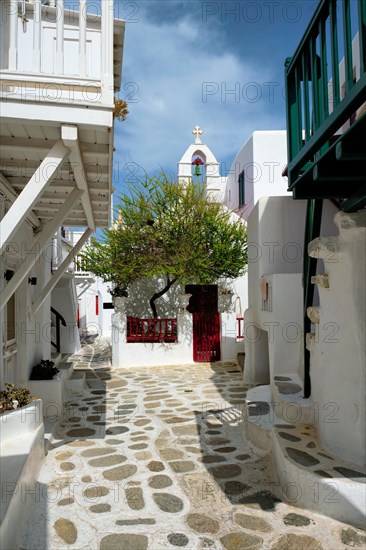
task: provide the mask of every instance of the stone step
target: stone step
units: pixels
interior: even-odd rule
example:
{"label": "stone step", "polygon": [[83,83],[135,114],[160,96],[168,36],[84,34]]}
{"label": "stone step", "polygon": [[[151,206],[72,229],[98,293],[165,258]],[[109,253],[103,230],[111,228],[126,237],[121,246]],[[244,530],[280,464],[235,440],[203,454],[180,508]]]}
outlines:
{"label": "stone step", "polygon": [[271,385],[262,385],[248,390],[245,403],[244,418],[245,434],[251,444],[252,449],[259,454],[266,454],[271,451],[271,431],[274,423],[283,423],[283,420],[279,418],[275,413],[272,404],[271,389]]}
{"label": "stone step", "polygon": [[310,257],[331,261],[335,261],[339,252],[339,246],[337,237],[328,236],[326,237],[319,237],[311,241],[308,246],[308,253]]}
{"label": "stone step", "polygon": [[[276,396],[272,397],[271,387],[266,385],[250,389],[247,394],[244,421],[245,435],[249,441],[251,448],[259,457],[271,453],[274,461],[277,479],[273,486],[273,492],[276,497],[291,504],[330,516],[340,521],[360,527],[364,526],[364,501],[366,489],[366,470],[358,465],[347,463],[330,454],[320,443],[316,426],[317,419],[308,417],[305,423],[285,422],[277,413]],[[292,384],[293,381],[282,380],[288,376],[277,376],[277,382]]]}
{"label": "stone step", "polygon": [[61,353],[56,352],[52,352],[51,355],[51,359],[54,363],[55,367],[59,368],[61,367],[59,367],[63,359],[63,357]]}
{"label": "stone step", "polygon": [[85,372],[76,372],[74,371],[66,381],[65,386],[67,390],[76,391],[81,390],[86,388],[85,376]]}
{"label": "stone step", "polygon": [[329,288],[329,278],[327,273],[321,273],[323,274],[318,274],[314,276],[311,277],[311,282],[312,284],[316,284],[317,286],[325,288]]}
{"label": "stone step", "polygon": [[311,323],[319,324],[320,320],[320,308],[317,306],[312,306],[307,308],[307,314],[308,318],[313,322]]}
{"label": "stone step", "polygon": [[312,351],[315,341],[315,336],[316,336],[314,332],[310,332],[306,334],[306,347],[308,351]]}
{"label": "stone step", "polygon": [[322,447],[317,434],[316,424],[306,424],[283,426],[274,425],[272,433],[272,454],[275,464],[279,482],[276,493],[278,497],[295,505],[324,514],[340,521],[364,528],[364,507],[366,487],[366,470],[360,466],[345,462],[332,455]]}
{"label": "stone step", "polygon": [[274,384],[272,390],[272,397],[274,409],[277,416],[284,421],[294,425],[314,422],[313,404],[312,399],[304,399],[303,381],[298,374],[289,373],[274,376]]}

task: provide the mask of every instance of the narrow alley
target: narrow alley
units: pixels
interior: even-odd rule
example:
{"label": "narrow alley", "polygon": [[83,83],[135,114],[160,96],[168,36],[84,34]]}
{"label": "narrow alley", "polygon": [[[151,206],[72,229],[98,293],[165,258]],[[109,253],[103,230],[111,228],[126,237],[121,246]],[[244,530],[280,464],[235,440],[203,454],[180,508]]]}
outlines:
{"label": "narrow alley", "polygon": [[247,387],[242,384],[240,371],[234,363],[199,364],[176,367],[158,367],[125,369],[112,369],[110,365],[110,348],[107,339],[83,346],[81,354],[71,357],[76,371],[85,372],[86,388],[68,394],[64,415],[55,428],[36,488],[24,497],[34,500],[33,513],[20,538],[20,549],[25,550],[59,550],[67,548],[95,550],[153,550],[184,547],[190,550],[249,549],[297,550],[340,549],[353,542],[360,546],[361,532],[331,519],[283,502],[272,469],[270,456],[262,457],[252,451],[242,435],[243,409]]}

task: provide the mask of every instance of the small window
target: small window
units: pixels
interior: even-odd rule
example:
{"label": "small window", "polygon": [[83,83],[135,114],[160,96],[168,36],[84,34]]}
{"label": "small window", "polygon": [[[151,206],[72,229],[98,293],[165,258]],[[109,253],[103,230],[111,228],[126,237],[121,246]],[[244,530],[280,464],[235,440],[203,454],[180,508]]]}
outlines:
{"label": "small window", "polygon": [[245,178],[244,171],[242,171],[239,175],[238,181],[239,187],[239,208],[245,205]]}

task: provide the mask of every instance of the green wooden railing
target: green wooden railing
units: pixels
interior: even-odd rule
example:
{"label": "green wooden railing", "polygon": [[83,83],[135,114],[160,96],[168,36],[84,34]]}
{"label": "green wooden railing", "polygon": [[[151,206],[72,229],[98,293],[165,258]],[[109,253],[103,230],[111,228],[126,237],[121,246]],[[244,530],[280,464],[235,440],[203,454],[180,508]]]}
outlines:
{"label": "green wooden railing", "polygon": [[[366,0],[321,0],[317,9],[293,57],[286,60],[285,71],[288,147],[288,181],[290,191],[295,186],[299,177],[329,148],[332,137],[366,100]],[[355,59],[352,50],[352,37],[358,33],[359,40],[358,55],[360,62],[360,77],[355,79],[354,69]],[[345,75],[344,90],[341,90],[340,60],[344,57]],[[351,20],[351,1],[357,8]]]}
{"label": "green wooden railing", "polygon": [[[356,163],[366,160],[365,150],[355,151],[355,143],[363,139],[366,116],[352,127],[357,130],[348,142],[341,143],[342,127],[347,121],[354,124],[357,111],[366,100],[366,0],[321,0],[307,29],[294,55],[285,62],[286,103],[288,156],[288,186],[296,198],[308,198],[307,205],[304,245],[303,281],[304,297],[304,398],[311,395],[310,358],[306,345],[306,335],[312,328],[306,309],[313,304],[314,288],[310,280],[316,272],[317,261],[307,255],[308,244],[320,234],[323,198],[340,199],[340,207],[346,211],[356,210],[366,204],[365,174],[364,165]],[[343,156],[354,163],[351,169],[347,169],[344,179],[329,174],[329,167]],[[342,152],[351,142],[351,151],[347,158]],[[350,190],[349,181],[356,180],[356,192]],[[351,41],[358,33],[358,49]],[[344,76],[340,66],[343,58]],[[319,177],[321,169],[326,173]],[[302,192],[297,190],[302,184]]]}

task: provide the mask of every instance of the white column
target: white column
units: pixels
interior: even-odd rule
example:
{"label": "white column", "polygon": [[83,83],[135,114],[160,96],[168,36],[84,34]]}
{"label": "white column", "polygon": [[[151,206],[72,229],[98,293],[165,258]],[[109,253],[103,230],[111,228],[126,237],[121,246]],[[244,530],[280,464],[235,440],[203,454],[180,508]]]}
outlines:
{"label": "white column", "polygon": [[56,74],[60,75],[64,74],[64,0],[58,0],[56,7]]}
{"label": "white column", "polygon": [[18,37],[18,0],[10,0],[8,5],[9,21],[9,33],[10,37],[9,50],[9,70],[16,70],[17,68]]}
{"label": "white column", "polygon": [[79,13],[79,72],[80,76],[86,76],[86,27],[87,9],[86,0],[80,0]]}
{"label": "white column", "polygon": [[33,40],[33,71],[39,73],[41,69],[41,35],[42,25],[41,4],[41,0],[35,0],[34,7],[34,12],[33,27],[34,31]]}
{"label": "white column", "polygon": [[103,0],[102,4],[101,39],[101,61],[102,79],[104,82],[103,95],[104,99],[104,103],[113,103],[113,80],[114,76],[113,63],[113,53],[114,31],[114,5],[113,0]]}
{"label": "white column", "polygon": [[86,172],[84,168],[83,160],[81,155],[78,138],[78,130],[77,126],[69,125],[63,125],[61,129],[62,140],[64,144],[70,151],[69,159],[72,166],[77,187],[84,192],[81,199],[82,204],[87,220],[88,227],[94,230],[95,228],[95,224],[88,186],[88,183],[86,179]]}
{"label": "white column", "polygon": [[101,66],[101,72],[103,79],[107,71],[106,56],[106,47],[107,43],[106,39],[107,25],[107,21],[106,12],[107,14],[108,1],[106,1],[101,4]]}

